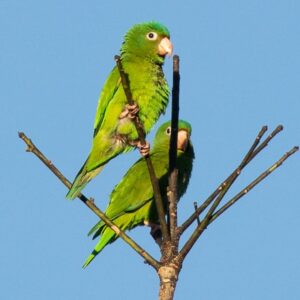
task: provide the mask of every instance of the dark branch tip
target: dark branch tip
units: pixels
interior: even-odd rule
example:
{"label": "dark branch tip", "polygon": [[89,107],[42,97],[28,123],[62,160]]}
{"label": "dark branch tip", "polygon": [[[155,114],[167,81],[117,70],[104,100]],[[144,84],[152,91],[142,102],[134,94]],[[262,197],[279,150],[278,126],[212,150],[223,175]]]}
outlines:
{"label": "dark branch tip", "polygon": [[173,68],[174,72],[178,73],[179,71],[179,57],[178,55],[174,55],[173,58]]}
{"label": "dark branch tip", "polygon": [[23,138],[25,134],[23,133],[25,132],[18,132],[18,134],[19,138]]}
{"label": "dark branch tip", "polygon": [[261,131],[260,136],[263,136],[266,131],[268,130],[268,126],[266,125],[264,126],[263,126]]}
{"label": "dark branch tip", "polygon": [[178,55],[174,55],[173,57],[173,61],[177,63],[179,62],[179,56]]}
{"label": "dark branch tip", "polygon": [[284,128],[284,126],[280,124],[280,125],[277,126],[276,130],[278,131],[282,131]]}

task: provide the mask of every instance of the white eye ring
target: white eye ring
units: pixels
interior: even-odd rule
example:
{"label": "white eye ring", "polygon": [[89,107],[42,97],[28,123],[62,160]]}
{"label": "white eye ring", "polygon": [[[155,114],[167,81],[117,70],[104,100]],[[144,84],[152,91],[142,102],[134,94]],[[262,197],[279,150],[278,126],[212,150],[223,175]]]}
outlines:
{"label": "white eye ring", "polygon": [[170,135],[171,133],[171,127],[168,127],[166,130],[167,135]]}
{"label": "white eye ring", "polygon": [[152,40],[152,41],[156,40],[158,36],[156,32],[148,32],[146,36],[148,40]]}

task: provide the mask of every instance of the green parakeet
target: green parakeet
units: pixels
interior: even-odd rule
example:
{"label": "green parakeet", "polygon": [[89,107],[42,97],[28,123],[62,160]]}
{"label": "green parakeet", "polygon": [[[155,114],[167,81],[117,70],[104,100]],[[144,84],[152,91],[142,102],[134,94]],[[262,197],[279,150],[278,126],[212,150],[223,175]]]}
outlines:
{"label": "green parakeet", "polygon": [[[112,192],[110,197],[110,201],[105,213],[121,230],[130,230],[139,225],[158,224],[158,218],[155,203],[153,190],[145,159],[141,158],[128,170],[126,174]],[[150,153],[151,160],[158,180],[166,212],[168,202],[167,197],[169,157],[169,148],[171,129],[171,122],[167,122],[160,127],[157,132],[154,141],[153,147]],[[177,163],[179,172],[178,177],[178,192],[179,198],[184,194],[187,188],[191,174],[194,155],[193,147],[190,139],[191,131],[191,126],[187,121],[180,120],[178,126]],[[103,221],[100,221],[90,230],[89,235],[94,233],[94,238],[101,235],[100,239],[93,251],[87,259],[83,266],[86,267],[104,247],[118,238],[114,231],[107,227]]]}
{"label": "green parakeet", "polygon": [[[163,73],[162,66],[166,55],[171,55],[173,46],[169,39],[170,35],[168,29],[160,23],[153,22],[134,25],[126,34],[121,49],[121,59],[124,70],[128,75],[133,99],[137,104],[139,108],[139,117],[144,127],[146,133],[148,133],[159,117],[165,110],[168,103],[169,89]],[[121,82],[118,68],[114,67],[107,79],[100,95],[94,125],[93,143],[89,156],[75,178],[71,188],[66,197],[73,200],[93,177],[94,178],[103,168],[107,162],[119,154],[133,149],[137,144],[138,135],[132,121],[128,115],[124,114],[127,102]]]}

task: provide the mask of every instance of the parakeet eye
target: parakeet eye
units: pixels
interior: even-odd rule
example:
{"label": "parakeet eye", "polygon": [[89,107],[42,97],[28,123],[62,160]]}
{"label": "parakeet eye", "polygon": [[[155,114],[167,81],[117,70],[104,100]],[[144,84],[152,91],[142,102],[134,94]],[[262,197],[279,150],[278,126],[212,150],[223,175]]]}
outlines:
{"label": "parakeet eye", "polygon": [[154,32],[150,32],[147,34],[147,38],[150,40],[156,40],[158,35],[156,35],[158,34]]}
{"label": "parakeet eye", "polygon": [[167,135],[170,135],[171,133],[171,127],[168,127],[166,130]]}

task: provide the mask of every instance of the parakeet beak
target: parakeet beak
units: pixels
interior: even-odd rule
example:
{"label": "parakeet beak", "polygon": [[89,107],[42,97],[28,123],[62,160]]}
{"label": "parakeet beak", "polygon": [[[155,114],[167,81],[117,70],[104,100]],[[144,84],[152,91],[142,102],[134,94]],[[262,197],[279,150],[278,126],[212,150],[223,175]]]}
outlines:
{"label": "parakeet beak", "polygon": [[167,56],[171,56],[173,51],[173,45],[170,40],[166,37],[160,41],[160,42],[158,46],[158,54],[162,56],[169,55]]}
{"label": "parakeet beak", "polygon": [[180,130],[178,131],[177,146],[177,150],[180,150],[184,152],[186,150],[189,140],[189,135],[187,131],[185,130]]}

